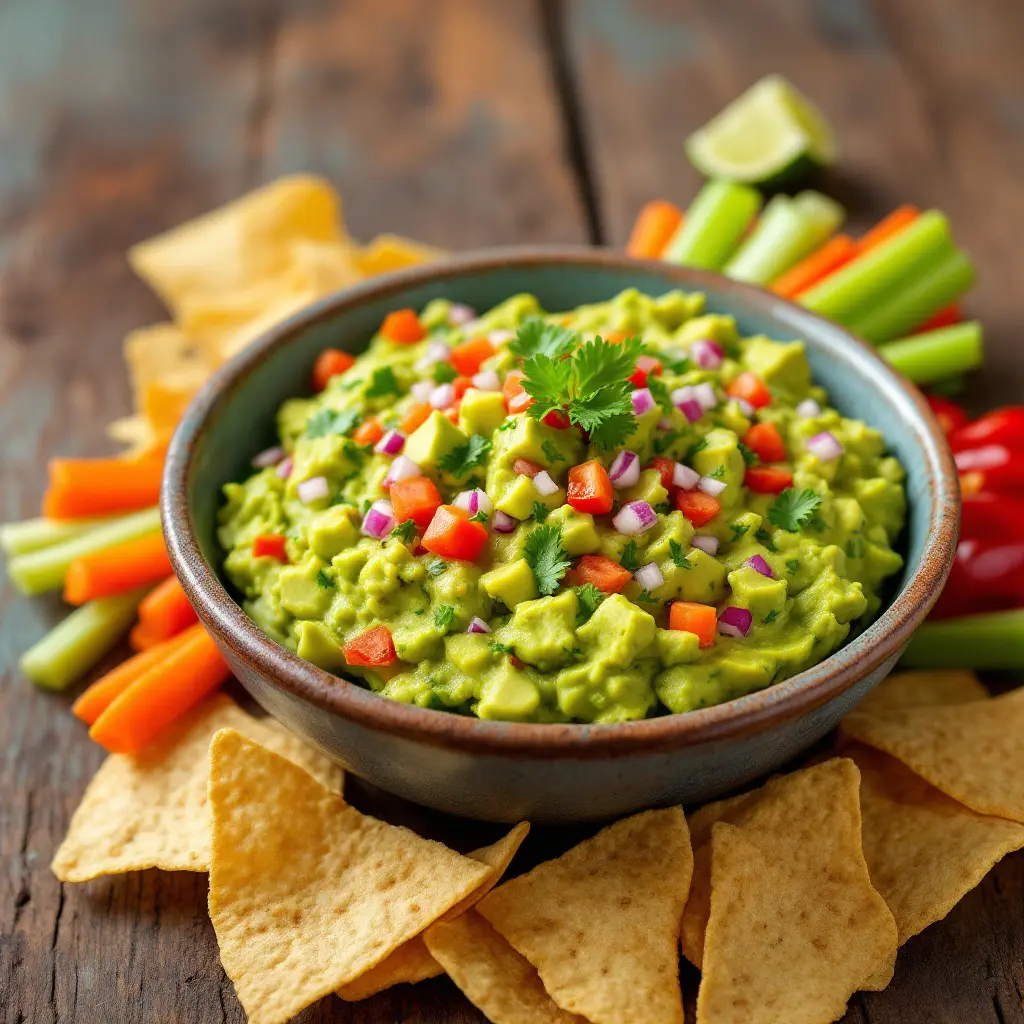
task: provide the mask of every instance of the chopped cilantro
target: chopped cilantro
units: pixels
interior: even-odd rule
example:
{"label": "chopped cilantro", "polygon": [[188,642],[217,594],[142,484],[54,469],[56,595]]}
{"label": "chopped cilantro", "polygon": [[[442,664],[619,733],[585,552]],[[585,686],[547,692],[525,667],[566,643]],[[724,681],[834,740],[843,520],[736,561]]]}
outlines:
{"label": "chopped cilantro", "polygon": [[674,564],[678,567],[686,569],[693,569],[694,563],[689,560],[683,552],[682,545],[674,539],[670,539],[669,544],[670,556]]}
{"label": "chopped cilantro", "polygon": [[422,616],[424,614],[425,610],[424,608],[419,608],[414,610],[414,615],[418,616]]}
{"label": "chopped cilantro", "polygon": [[768,511],[767,518],[773,524],[790,532],[797,532],[801,526],[808,523],[816,514],[821,504],[821,497],[809,488],[798,492],[795,488],[788,488],[780,493]]}
{"label": "chopped cilantro", "polygon": [[830,525],[819,515],[815,512],[804,524],[804,528],[809,531],[815,533],[819,533],[824,532],[830,529]]}
{"label": "chopped cilantro", "polygon": [[334,589],[336,585],[335,582],[327,574],[322,567],[318,572],[316,581],[319,586],[324,589]]}
{"label": "chopped cilantro", "polygon": [[370,498],[365,498],[360,504],[360,508],[361,512],[364,516],[368,512],[371,507],[373,503]]}
{"label": "chopped cilantro", "polygon": [[670,391],[666,383],[658,376],[654,374],[649,374],[646,381],[646,385],[657,403],[667,414],[671,414],[674,410],[674,406],[671,399]]}
{"label": "chopped cilantro", "polygon": [[514,647],[511,645],[502,643],[496,640],[491,640],[488,645],[491,652],[499,654],[514,654]]}
{"label": "chopped cilantro", "polygon": [[566,461],[558,450],[549,440],[545,439],[542,443],[542,450],[549,463],[556,463],[562,461]]}
{"label": "chopped cilantro", "polygon": [[492,442],[482,435],[472,434],[465,445],[457,446],[440,458],[437,463],[438,468],[458,478],[463,477],[473,469],[484,464],[492,447]]}
{"label": "chopped cilantro", "polygon": [[441,384],[450,382],[454,380],[458,374],[455,368],[450,362],[444,361],[440,361],[434,364],[432,371],[432,376],[435,383]]}
{"label": "chopped cilantro", "polygon": [[523,554],[533,572],[539,592],[543,595],[549,596],[555,593],[570,564],[562,544],[561,531],[558,526],[540,525],[528,535],[524,545]]}
{"label": "chopped cilantro", "polygon": [[720,479],[725,476],[726,469],[725,465],[721,464],[714,470],[707,474],[710,478]]}
{"label": "chopped cilantro", "polygon": [[845,552],[847,556],[852,559],[862,558],[864,555],[864,543],[862,538],[858,537],[853,537],[845,544]]}
{"label": "chopped cilantro", "polygon": [[662,353],[659,357],[664,367],[673,373],[678,374],[685,374],[690,368],[690,360],[686,357],[673,357]]}
{"label": "chopped cilantro", "polygon": [[370,398],[401,394],[401,388],[394,373],[390,367],[386,366],[374,369],[371,379],[364,392],[364,397]]}
{"label": "chopped cilantro", "polygon": [[579,625],[589,620],[606,595],[592,583],[587,583],[574,588],[577,598],[578,608],[576,620]]}
{"label": "chopped cilantro", "polygon": [[357,466],[361,466],[367,456],[367,449],[371,446],[362,447],[347,439],[343,447],[343,452],[346,457]]}
{"label": "chopped cilantro", "polygon": [[515,417],[509,417],[498,427],[496,428],[498,432],[506,432],[515,428],[517,421]]}
{"label": "chopped cilantro", "polygon": [[778,609],[771,609],[768,614],[765,618],[761,620],[761,625],[766,625],[770,624],[775,621],[778,615]]}
{"label": "chopped cilantro", "polygon": [[688,460],[704,450],[708,447],[708,442],[706,437],[702,437],[688,448],[684,456],[684,460]]}
{"label": "chopped cilantro", "polygon": [[306,425],[306,436],[312,439],[324,437],[331,435],[343,435],[353,428],[360,418],[359,413],[353,410],[338,412],[324,407],[308,418]]}
{"label": "chopped cilantro", "polygon": [[661,454],[669,448],[679,437],[679,431],[673,429],[664,434],[656,435],[653,441],[653,449],[656,454]]}
{"label": "chopped cilantro", "polygon": [[446,632],[453,620],[455,610],[453,606],[449,605],[440,605],[434,609],[434,625],[439,631]]}
{"label": "chopped cilantro", "polygon": [[738,444],[738,448],[743,458],[746,465],[750,466],[754,464],[758,461],[759,457],[756,453],[741,441]]}
{"label": "chopped cilantro", "polygon": [[799,568],[800,564],[798,559],[794,558],[795,559],[787,560],[785,564],[787,571],[790,575],[795,575]]}
{"label": "chopped cilantro", "polygon": [[426,571],[430,577],[437,577],[445,572],[448,566],[446,562],[440,559],[436,559],[426,564]]}
{"label": "chopped cilantro", "polygon": [[657,599],[651,595],[649,591],[643,588],[637,596],[636,601],[643,603],[659,603]]}
{"label": "chopped cilantro", "polygon": [[667,502],[663,502],[654,506],[654,511],[659,514],[666,515],[670,514],[673,511],[671,503]]}
{"label": "chopped cilantro", "polygon": [[550,513],[550,509],[542,503],[534,500],[532,513],[535,520],[539,523],[543,523]]}
{"label": "chopped cilantro", "polygon": [[731,539],[735,541],[746,534],[750,528],[749,524],[733,523],[730,527],[733,535]]}
{"label": "chopped cilantro", "polygon": [[557,324],[547,323],[539,317],[532,316],[525,319],[519,327],[516,335],[507,343],[507,349],[517,358],[526,359],[536,355],[544,355],[553,360],[558,359],[572,351],[579,342],[579,335]]}
{"label": "chopped cilantro", "polygon": [[488,513],[481,509],[478,512],[471,516],[469,522],[487,523],[489,519]]}
{"label": "chopped cilantro", "polygon": [[408,519],[395,527],[391,532],[391,536],[406,543],[411,543],[415,537],[417,532],[417,526],[414,520]]}
{"label": "chopped cilantro", "polygon": [[624,547],[619,560],[622,567],[634,573],[639,567],[637,560],[637,544],[635,540],[631,539]]}
{"label": "chopped cilantro", "polygon": [[770,551],[774,552],[778,550],[773,542],[771,534],[763,527],[759,527],[755,534],[755,539]]}

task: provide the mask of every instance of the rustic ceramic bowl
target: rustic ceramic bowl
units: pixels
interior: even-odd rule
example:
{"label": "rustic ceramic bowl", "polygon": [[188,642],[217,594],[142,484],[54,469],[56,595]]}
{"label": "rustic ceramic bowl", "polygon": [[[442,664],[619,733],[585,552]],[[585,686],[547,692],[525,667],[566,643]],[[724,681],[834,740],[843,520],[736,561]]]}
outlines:
{"label": "rustic ceramic bowl", "polygon": [[[164,480],[162,512],[171,559],[187,594],[243,685],[267,711],[353,772],[395,794],[447,812],[485,820],[562,822],[609,818],[649,806],[705,801],[773,770],[825,735],[891,668],[940,593],[954,554],[959,517],[957,477],[941,431],[923,398],[868,347],[838,327],[766,292],[708,273],[587,249],[487,251],[373,280],[323,301],[270,331],[216,373],[190,407],[172,440]],[[223,584],[214,525],[224,483],[247,475],[251,456],[271,442],[276,409],[285,398],[307,392],[313,359],[327,345],[359,352],[389,310],[447,297],[484,310],[516,292],[533,292],[545,308],[557,310],[606,299],[630,285],[655,295],[676,287],[705,292],[709,310],[734,314],[743,333],[805,340],[815,380],[827,388],[837,408],[880,429],[908,472],[909,515],[904,547],[906,566],[887,607],[867,629],[824,662],[780,684],[715,707],[631,723],[589,726],[497,723],[391,702],[309,664],[265,636],[247,617]]]}

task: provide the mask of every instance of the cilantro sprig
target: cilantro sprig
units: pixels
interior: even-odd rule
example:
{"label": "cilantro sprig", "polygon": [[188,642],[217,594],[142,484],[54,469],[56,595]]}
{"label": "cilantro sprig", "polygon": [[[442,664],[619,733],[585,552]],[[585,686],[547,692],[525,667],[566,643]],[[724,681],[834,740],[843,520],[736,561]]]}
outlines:
{"label": "cilantro sprig", "polygon": [[401,388],[393,371],[389,366],[376,368],[373,372],[371,379],[364,392],[364,398],[384,397],[401,394]]}
{"label": "cilantro sprig", "polygon": [[694,563],[689,560],[683,551],[682,545],[674,539],[669,539],[670,558],[677,567],[688,569],[694,568]]}
{"label": "cilantro sprig", "polygon": [[538,316],[532,316],[525,319],[518,329],[515,337],[509,340],[506,348],[519,359],[525,359],[538,355],[545,355],[552,359],[558,359],[572,351],[579,342],[579,335],[557,324],[547,323]]}
{"label": "cilantro sprig", "polygon": [[526,539],[523,554],[534,575],[538,590],[543,595],[549,596],[555,593],[570,564],[562,543],[561,529],[555,525],[542,525],[535,528]]}
{"label": "cilantro sprig", "polygon": [[438,605],[434,611],[434,624],[437,629],[442,632],[446,632],[453,621],[455,609],[450,605]]}
{"label": "cilantro sprig", "polygon": [[814,519],[821,505],[822,498],[812,490],[808,488],[799,491],[794,488],[788,488],[781,492],[768,510],[767,517],[772,524],[790,532],[798,532],[801,527]]}
{"label": "cilantro sprig", "polygon": [[411,543],[414,539],[417,533],[417,524],[413,519],[409,519],[395,526],[391,532],[390,536],[400,540],[405,543]]}
{"label": "cilantro sprig", "polygon": [[466,444],[457,446],[451,450],[438,460],[438,468],[457,478],[462,478],[473,469],[484,464],[492,448],[492,441],[480,434],[472,434]]}
{"label": "cilantro sprig", "polygon": [[577,598],[578,609],[576,619],[577,625],[581,625],[590,619],[598,607],[607,595],[591,583],[587,583],[574,588]]}
{"label": "cilantro sprig", "polygon": [[323,407],[307,419],[305,431],[308,438],[312,439],[335,435],[344,435],[354,427],[360,418],[359,413],[353,410],[337,411]]}

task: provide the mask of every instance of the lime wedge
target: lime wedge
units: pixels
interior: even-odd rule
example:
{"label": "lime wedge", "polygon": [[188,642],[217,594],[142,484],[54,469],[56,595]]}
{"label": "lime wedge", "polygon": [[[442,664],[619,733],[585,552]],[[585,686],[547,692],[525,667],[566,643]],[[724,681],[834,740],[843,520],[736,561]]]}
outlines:
{"label": "lime wedge", "polygon": [[815,106],[779,75],[769,75],[757,82],[686,141],[686,153],[693,164],[704,176],[748,184],[773,184],[792,180],[816,166],[824,166],[835,162],[836,150],[833,133]]}

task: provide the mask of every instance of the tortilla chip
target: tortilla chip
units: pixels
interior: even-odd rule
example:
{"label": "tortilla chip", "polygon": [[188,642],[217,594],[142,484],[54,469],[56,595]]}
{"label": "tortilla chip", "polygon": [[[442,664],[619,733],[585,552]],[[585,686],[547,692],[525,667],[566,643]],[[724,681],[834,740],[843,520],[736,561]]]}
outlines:
{"label": "tortilla chip", "polygon": [[547,993],[536,969],[522,956],[474,909],[452,921],[435,924],[425,932],[426,944],[452,980],[473,1004],[482,1011],[493,1024],[586,1024],[584,1019],[560,1009]]}
{"label": "tortilla chip", "polygon": [[[361,1000],[400,983],[415,983],[443,974],[442,967],[429,952],[422,935],[418,935],[397,949],[383,961],[354,981],[340,988],[336,994],[347,1002]],[[529,831],[529,823],[523,822],[514,827],[505,837],[490,846],[471,852],[467,856],[488,866],[490,871],[480,886],[443,916],[442,920],[450,920],[465,912],[486,895],[502,877]]]}
{"label": "tortilla chip", "polygon": [[711,908],[696,1016],[702,1024],[821,1024],[841,1018],[851,995],[859,989],[864,978],[891,971],[895,955],[895,930],[892,919],[864,872],[850,873],[843,868],[843,855],[860,862],[859,835],[847,826],[843,843],[827,861],[795,857],[776,843],[761,843],[767,833],[752,833],[748,828],[717,822],[712,827]]}
{"label": "tortilla chip", "polygon": [[302,240],[290,246],[289,267],[286,278],[295,291],[310,290],[322,296],[343,288],[347,288],[363,279],[363,274],[356,263],[357,251],[352,245],[337,243],[323,243]]}
{"label": "tortilla chip", "polygon": [[355,264],[363,275],[370,276],[386,273],[412,266],[441,259],[447,255],[445,251],[389,233],[382,233],[374,238],[363,250],[355,255]]}
{"label": "tortilla chip", "polygon": [[863,847],[872,881],[896,919],[901,944],[947,914],[966,893],[973,889],[1005,854],[1024,847],[1024,825],[1001,818],[979,815],[938,791],[897,760],[869,747],[853,743],[847,753],[862,771],[861,798]]}
{"label": "tortilla chip", "polygon": [[142,410],[143,415],[156,436],[173,431],[195,394],[196,388],[178,388],[155,382],[147,385],[143,391]]}
{"label": "tortilla chip", "polygon": [[921,670],[898,672],[890,675],[865,697],[857,707],[858,712],[889,710],[893,708],[938,704],[953,705],[988,698],[988,692],[973,672],[962,670]]}
{"label": "tortilla chip", "polygon": [[178,389],[196,389],[204,382],[214,367],[206,357],[202,349],[175,324],[161,323],[130,331],[123,341],[124,356],[129,368],[137,406],[141,404],[142,395],[148,385],[159,383]]}
{"label": "tortilla chip", "polygon": [[208,751],[211,738],[220,729],[230,727],[270,747],[315,775],[321,782],[340,793],[343,775],[341,768],[271,720],[260,721],[249,715],[225,695],[215,693],[138,755],[110,754],[91,781],[50,867],[61,881],[82,882],[103,875],[122,873],[156,867],[165,870],[207,871],[209,864],[210,819],[207,798]]}
{"label": "tortilla chip", "polygon": [[1024,823],[1024,688],[993,698],[952,706],[936,705],[894,709],[880,712],[854,711],[840,725],[841,734],[891,754],[941,791],[975,811]]}
{"label": "tortilla chip", "polygon": [[582,1015],[595,1024],[647,1024],[651,1021],[682,1023],[683,1015],[678,975],[678,943],[680,920],[690,883],[692,859],[688,829],[680,807],[642,813],[612,824],[560,857],[498,887],[478,904],[478,910],[538,971],[548,993],[563,1010]]}
{"label": "tortilla chip", "polygon": [[295,292],[287,290],[277,292],[276,297],[255,316],[228,329],[215,333],[208,338],[212,351],[221,362],[231,358],[267,331],[314,302],[321,297],[315,290],[308,289],[303,291]]}
{"label": "tortilla chip", "polygon": [[362,975],[464,898],[487,877],[489,868],[413,833],[364,816],[295,765],[231,730],[221,730],[211,742],[209,790],[212,830],[209,906],[225,969],[252,1024],[281,1024],[315,1001]]}

